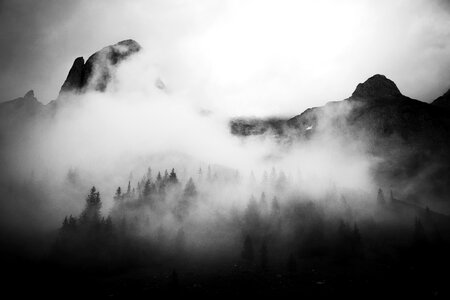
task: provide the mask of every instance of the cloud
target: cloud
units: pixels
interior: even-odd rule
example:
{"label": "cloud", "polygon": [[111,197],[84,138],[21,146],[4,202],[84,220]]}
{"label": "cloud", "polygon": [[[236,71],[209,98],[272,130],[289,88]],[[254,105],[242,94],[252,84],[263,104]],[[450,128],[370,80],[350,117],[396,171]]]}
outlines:
{"label": "cloud", "polygon": [[39,99],[45,102],[55,98],[74,58],[82,55],[86,57],[104,46],[132,37],[147,49],[168,85],[174,90],[180,89],[203,102],[202,106],[236,115],[294,115],[309,107],[321,105],[328,101],[342,99],[350,95],[356,83],[377,73],[384,74],[395,81],[405,95],[427,101],[434,99],[449,88],[450,77],[448,70],[450,63],[447,53],[450,30],[448,12],[442,8],[447,2],[417,0],[413,1],[346,1],[338,3],[334,1],[151,1],[43,1],[3,1],[0,21],[2,28],[0,57],[3,67],[1,74],[0,99],[8,100],[21,95],[33,87]]}

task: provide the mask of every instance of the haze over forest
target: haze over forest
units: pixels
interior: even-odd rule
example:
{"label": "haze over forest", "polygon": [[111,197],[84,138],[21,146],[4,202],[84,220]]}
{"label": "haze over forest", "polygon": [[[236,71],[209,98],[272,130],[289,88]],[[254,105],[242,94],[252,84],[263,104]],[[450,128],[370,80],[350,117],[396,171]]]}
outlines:
{"label": "haze over forest", "polygon": [[[79,293],[120,296],[146,296],[156,293],[291,293],[302,295],[352,295],[384,285],[376,294],[385,295],[388,287],[401,296],[407,286],[410,294],[447,296],[445,271],[450,263],[445,253],[450,244],[450,75],[449,71],[450,7],[447,1],[292,1],[195,1],[74,2],[29,1],[0,2],[1,38],[0,60],[5,66],[0,73],[0,236],[5,268],[14,275],[8,282],[16,292],[24,285],[46,294],[45,281],[56,281],[52,294],[81,285]],[[90,277],[89,284],[82,282],[85,275]]]}

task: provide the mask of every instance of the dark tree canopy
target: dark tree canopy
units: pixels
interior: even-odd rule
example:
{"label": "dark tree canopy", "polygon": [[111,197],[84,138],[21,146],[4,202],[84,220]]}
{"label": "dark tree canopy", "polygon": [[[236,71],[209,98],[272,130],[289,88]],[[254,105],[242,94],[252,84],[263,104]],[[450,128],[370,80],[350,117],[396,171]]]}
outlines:
{"label": "dark tree canopy", "polygon": [[177,184],[178,182],[177,176],[174,169],[172,169],[169,176],[169,182],[173,184]]}
{"label": "dark tree canopy", "polygon": [[100,211],[102,204],[100,198],[100,194],[93,185],[89,194],[86,199],[86,202],[85,207],[81,215],[80,220],[83,223],[99,223],[100,221]]}

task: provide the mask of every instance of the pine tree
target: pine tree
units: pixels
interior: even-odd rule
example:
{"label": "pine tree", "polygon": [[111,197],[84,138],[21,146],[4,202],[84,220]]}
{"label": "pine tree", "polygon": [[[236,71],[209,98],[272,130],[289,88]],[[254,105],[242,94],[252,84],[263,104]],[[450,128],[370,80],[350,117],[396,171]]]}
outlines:
{"label": "pine tree", "polygon": [[67,231],[69,227],[69,223],[68,218],[66,215],[65,217],[62,224],[61,230],[63,231]]}
{"label": "pine tree", "polygon": [[171,171],[170,175],[169,176],[169,182],[172,184],[177,184],[178,182],[177,176],[175,172],[174,167]]}
{"label": "pine tree", "polygon": [[144,199],[148,199],[150,197],[151,191],[151,183],[149,179],[147,179],[147,181],[145,183],[143,191],[143,195]]}
{"label": "pine tree", "polygon": [[80,218],[80,221],[85,224],[98,224],[100,221],[100,211],[102,204],[100,198],[100,193],[96,191],[98,190],[93,186],[91,189],[90,193],[86,199],[86,204]]}
{"label": "pine tree", "polygon": [[115,196],[114,194],[114,199],[116,202],[122,200],[122,194],[121,187],[119,186],[116,191]]}
{"label": "pine tree", "polygon": [[164,199],[166,191],[166,182],[163,180],[161,180],[158,186],[158,194],[164,198],[162,199]]}
{"label": "pine tree", "polygon": [[129,196],[131,192],[131,183],[129,180],[127,190],[127,196]]}
{"label": "pine tree", "polygon": [[196,196],[197,194],[196,186],[195,185],[192,178],[190,178],[187,183],[184,190],[183,194],[185,198],[191,198]]}
{"label": "pine tree", "polygon": [[268,213],[269,207],[268,209],[268,204],[266,198],[266,196],[264,192],[262,192],[260,197],[259,206],[260,210],[264,215]]}
{"label": "pine tree", "polygon": [[70,214],[68,221],[68,226],[70,230],[75,230],[77,225],[77,221],[76,218],[71,215]]}
{"label": "pine tree", "polygon": [[197,195],[197,193],[195,185],[191,177],[186,184],[186,185],[183,192],[183,196],[178,202],[173,212],[174,214],[180,221],[184,219],[185,217],[189,212],[190,206],[191,208],[193,198]]}

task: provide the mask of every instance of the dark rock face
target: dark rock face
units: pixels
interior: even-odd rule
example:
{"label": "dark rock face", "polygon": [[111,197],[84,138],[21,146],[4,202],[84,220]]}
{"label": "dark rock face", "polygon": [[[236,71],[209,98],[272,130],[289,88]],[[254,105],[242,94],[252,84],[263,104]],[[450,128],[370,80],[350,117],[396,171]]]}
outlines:
{"label": "dark rock face", "polygon": [[402,95],[394,82],[390,80],[383,75],[378,74],[373,76],[363,83],[358,84],[356,89],[351,96],[354,98],[381,98],[398,97],[402,96]]}
{"label": "dark rock face", "polygon": [[439,97],[432,102],[432,104],[437,106],[450,109],[450,88],[445,94]]}
{"label": "dark rock face", "polygon": [[31,90],[27,92],[24,96],[25,99],[30,99],[37,100],[34,95],[34,92],[35,91]]}
{"label": "dark rock face", "polygon": [[64,83],[61,88],[60,93],[70,92],[74,91],[78,91],[82,89],[83,88],[84,66],[84,58],[82,57],[77,57],[74,62]]}
{"label": "dark rock face", "polygon": [[114,45],[108,46],[90,56],[85,63],[83,57],[80,57],[75,60],[64,83],[61,88],[60,95],[69,92],[78,93],[82,93],[88,90],[103,91],[105,90],[113,75],[114,71],[118,64],[133,54],[141,50],[141,46],[135,41],[130,39],[122,41]]}

